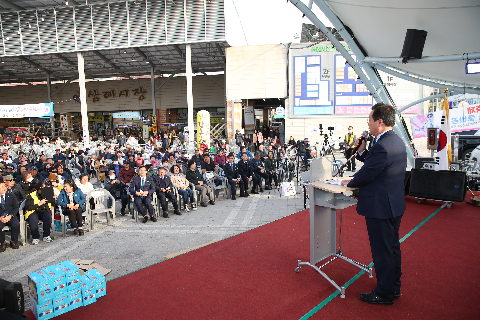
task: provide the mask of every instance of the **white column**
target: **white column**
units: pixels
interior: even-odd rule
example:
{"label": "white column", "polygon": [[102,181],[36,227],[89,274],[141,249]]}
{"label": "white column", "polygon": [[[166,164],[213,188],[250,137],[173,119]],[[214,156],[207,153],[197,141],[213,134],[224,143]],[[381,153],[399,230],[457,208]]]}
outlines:
{"label": "white column", "polygon": [[[51,78],[49,73],[47,73],[47,86],[48,102],[52,102],[51,82]],[[51,126],[52,135],[51,133],[52,140],[54,138],[55,128],[55,118],[53,114],[50,118]]]}
{"label": "white column", "polygon": [[193,108],[193,104],[192,81],[192,76],[191,53],[191,47],[188,43],[186,46],[186,67],[187,89],[187,95],[188,117],[188,121],[189,141],[189,145],[191,149],[194,144],[194,129]]}
{"label": "white column", "polygon": [[152,91],[151,89],[152,97],[152,102],[153,116],[156,116],[156,107],[155,90],[155,79],[154,77],[155,69],[152,65],[151,70],[151,85]]}
{"label": "white column", "polygon": [[77,52],[78,64],[79,79],[79,83],[81,106],[82,123],[83,135],[84,150],[89,147],[90,142],[89,141],[88,121],[87,106],[87,99],[85,82],[84,59],[82,52]]}

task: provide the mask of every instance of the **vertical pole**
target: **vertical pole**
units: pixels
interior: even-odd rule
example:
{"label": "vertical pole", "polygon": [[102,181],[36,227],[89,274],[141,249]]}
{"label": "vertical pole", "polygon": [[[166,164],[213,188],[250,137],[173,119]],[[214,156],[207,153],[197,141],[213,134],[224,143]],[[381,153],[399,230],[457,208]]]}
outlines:
{"label": "vertical pole", "polygon": [[87,105],[87,101],[85,81],[84,58],[82,52],[77,52],[78,64],[79,79],[79,83],[81,106],[82,123],[83,135],[84,150],[89,147],[89,139],[88,122]]}
{"label": "vertical pole", "polygon": [[153,111],[152,116],[155,116],[156,114],[156,107],[155,90],[155,79],[154,77],[155,69],[153,65],[151,68],[151,85],[152,91],[151,89],[152,95],[152,107]]}
{"label": "vertical pole", "polygon": [[187,95],[188,117],[189,144],[190,150],[194,145],[194,129],[193,108],[193,104],[192,81],[192,75],[191,52],[191,47],[188,43],[186,46],[186,67],[187,89]]}
{"label": "vertical pole", "polygon": [[[47,73],[47,88],[48,98],[48,102],[52,102],[51,82],[51,78],[49,73]],[[55,117],[53,114],[50,118],[51,128],[51,136],[53,139],[55,132]]]}

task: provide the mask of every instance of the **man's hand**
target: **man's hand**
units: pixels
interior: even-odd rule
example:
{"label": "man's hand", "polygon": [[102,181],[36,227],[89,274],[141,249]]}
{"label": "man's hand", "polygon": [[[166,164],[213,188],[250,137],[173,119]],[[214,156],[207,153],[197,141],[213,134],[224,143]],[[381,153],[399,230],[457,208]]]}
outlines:
{"label": "man's hand", "polygon": [[137,191],[136,194],[138,196],[142,196],[143,194],[143,192],[141,192]]}
{"label": "man's hand", "polygon": [[248,180],[248,181],[252,181],[252,177],[251,176]]}
{"label": "man's hand", "polygon": [[347,186],[350,181],[351,180],[342,180],[341,183],[341,185],[346,186]]}
{"label": "man's hand", "polygon": [[141,194],[144,196],[148,196],[149,192],[148,194],[148,191],[145,191]]}
{"label": "man's hand", "polygon": [[201,187],[203,185],[203,181],[198,181],[198,183]]}
{"label": "man's hand", "polygon": [[[360,145],[360,146],[357,151],[358,153],[362,153],[366,148],[366,143],[365,139],[362,139],[362,141]],[[354,145],[355,145],[356,148],[359,145],[360,139],[361,138],[357,138]]]}

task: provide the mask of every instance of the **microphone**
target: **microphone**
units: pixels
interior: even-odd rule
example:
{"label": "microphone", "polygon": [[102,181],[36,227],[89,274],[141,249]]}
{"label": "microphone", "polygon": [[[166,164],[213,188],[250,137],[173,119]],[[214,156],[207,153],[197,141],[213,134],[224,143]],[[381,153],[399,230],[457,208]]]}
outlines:
{"label": "microphone", "polygon": [[369,133],[368,131],[363,131],[360,138],[359,137],[359,142],[358,146],[354,147],[352,150],[352,154],[355,154],[359,148],[362,143],[362,142],[366,140],[367,137],[368,139]]}

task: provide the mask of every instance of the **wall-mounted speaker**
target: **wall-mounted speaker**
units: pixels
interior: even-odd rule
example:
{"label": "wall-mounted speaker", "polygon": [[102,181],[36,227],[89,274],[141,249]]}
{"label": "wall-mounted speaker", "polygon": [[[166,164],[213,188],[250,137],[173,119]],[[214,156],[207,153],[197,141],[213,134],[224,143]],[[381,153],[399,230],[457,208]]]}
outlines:
{"label": "wall-mounted speaker", "polygon": [[401,56],[407,59],[412,58],[421,59],[425,42],[427,35],[427,31],[414,29],[407,29],[407,31],[402,51]]}

